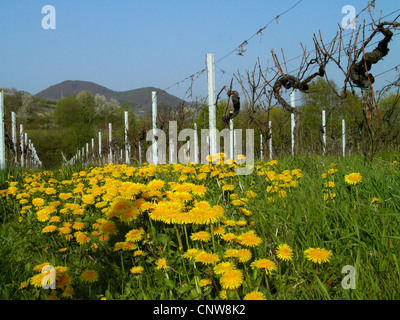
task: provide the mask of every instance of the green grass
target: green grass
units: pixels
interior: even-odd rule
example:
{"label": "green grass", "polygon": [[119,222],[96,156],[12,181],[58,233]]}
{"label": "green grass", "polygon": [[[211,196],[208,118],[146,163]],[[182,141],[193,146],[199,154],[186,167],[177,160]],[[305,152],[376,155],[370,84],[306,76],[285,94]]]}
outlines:
{"label": "green grass", "polygon": [[[271,276],[261,277],[255,272],[248,272],[251,278],[246,286],[260,286],[268,299],[333,299],[338,300],[399,299],[400,275],[400,165],[393,165],[393,160],[400,160],[397,154],[386,154],[376,158],[372,164],[366,164],[358,156],[342,158],[335,157],[291,158],[281,159],[273,170],[279,173],[286,169],[300,169],[303,174],[298,187],[288,189],[286,198],[275,197],[274,203],[268,200],[269,195],[266,191],[267,183],[264,176],[259,176],[255,170],[252,175],[238,177],[244,191],[253,190],[258,196],[249,202],[247,208],[254,214],[248,218],[255,221],[255,231],[264,241],[263,245],[251,250],[256,257],[273,257],[278,244],[288,243],[293,249],[294,255],[292,262],[278,262],[278,271]],[[195,268],[187,279],[185,271],[188,266],[182,263],[174,241],[175,231],[167,231],[162,235],[158,234],[157,243],[171,253],[171,260],[175,260],[179,274],[169,272],[170,278],[161,273],[140,279],[126,277],[131,260],[112,252],[106,259],[102,289],[91,288],[91,298],[103,296],[116,299],[185,299],[198,298],[194,288],[194,277],[205,277]],[[30,236],[38,226],[38,221],[31,215],[29,223],[18,223],[19,203],[0,197],[0,299],[36,299],[42,296],[39,289],[34,294],[18,289],[20,283],[32,276],[32,269],[38,256],[47,259],[38,238]],[[205,184],[209,189],[205,200],[224,207],[228,216],[237,217],[236,210],[228,196],[222,193],[215,180],[208,179]],[[317,266],[304,258],[303,251],[310,247],[320,247],[333,251],[331,262]],[[336,184],[332,190],[336,195],[335,199],[326,201],[323,197],[324,181],[321,174],[326,173],[332,163],[338,171],[327,178]],[[356,288],[345,290],[341,284],[343,277],[342,268],[347,265],[354,266],[356,271]],[[1,171],[0,186],[6,187],[5,181],[21,181],[22,170]],[[346,185],[344,175],[358,171],[363,177],[362,184],[355,186]],[[85,167],[69,168],[54,173],[57,179],[71,179],[73,172],[80,172]],[[80,287],[75,290],[84,296],[89,294],[87,287]],[[170,175],[156,177],[169,181],[175,179]],[[380,198],[380,203],[371,204],[372,198]],[[155,259],[148,254],[147,259],[150,264]],[[241,197],[246,195],[236,188]],[[199,298],[209,298],[206,293]],[[80,262],[69,260],[72,264]],[[156,295],[155,287],[160,291]]]}

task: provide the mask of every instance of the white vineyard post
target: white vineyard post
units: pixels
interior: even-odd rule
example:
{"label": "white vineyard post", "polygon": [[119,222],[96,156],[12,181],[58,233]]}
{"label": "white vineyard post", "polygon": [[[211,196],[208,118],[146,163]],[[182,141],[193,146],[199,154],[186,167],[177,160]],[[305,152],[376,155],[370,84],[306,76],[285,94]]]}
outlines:
{"label": "white vineyard post", "polygon": [[208,97],[209,113],[210,147],[210,151],[211,155],[215,155],[217,153],[216,122],[216,107],[215,102],[216,104],[215,91],[215,82],[214,59],[214,54],[207,54],[208,85]]}
{"label": "white vineyard post", "polygon": [[16,116],[15,112],[13,112],[11,113],[12,119],[12,140],[14,152],[14,164],[16,167],[17,163],[17,144],[16,127]]}
{"label": "white vineyard post", "polygon": [[272,123],[273,122],[269,121],[269,137],[270,135],[269,140],[269,155],[271,161],[273,157],[272,148]]}
{"label": "white vineyard post", "polygon": [[128,111],[126,111],[124,112],[125,128],[125,163],[128,165],[130,163],[129,156],[129,147],[128,136],[129,128],[128,115]]}
{"label": "white vineyard post", "polygon": [[91,160],[94,164],[95,159],[94,158],[94,138],[92,138],[91,141]]}
{"label": "white vineyard post", "polygon": [[20,142],[21,154],[20,163],[21,167],[24,167],[24,137],[23,128],[23,124],[20,124]]}
{"label": "white vineyard post", "polygon": [[197,165],[199,162],[199,151],[198,134],[197,125],[195,122],[194,127],[194,161]]}
{"label": "white vineyard post", "polygon": [[[25,131],[24,136],[24,144],[26,148],[30,147],[28,145],[28,135]],[[28,149],[26,154],[25,161],[25,166],[28,167],[28,158],[29,156]]]}
{"label": "white vineyard post", "polygon": [[102,148],[101,137],[101,133],[99,130],[98,135],[99,148],[98,146],[99,153],[99,165],[103,164],[101,163],[102,159],[101,160]]}
{"label": "white vineyard post", "polygon": [[[295,141],[294,137],[295,119],[294,113],[292,111],[291,116],[291,148],[292,156],[294,156]],[[295,107],[295,92],[294,90],[291,94],[291,105],[294,109]]]}
{"label": "white vineyard post", "polygon": [[234,125],[233,118],[231,118],[230,121],[230,157],[233,162],[234,160]]}
{"label": "white vineyard post", "polygon": [[139,151],[139,163],[141,166],[142,162],[142,154],[141,141],[139,141],[139,145],[138,149],[139,147],[138,153]]}
{"label": "white vineyard post", "polygon": [[343,157],[345,157],[346,139],[346,134],[345,119],[342,119],[342,151]]}
{"label": "white vineyard post", "polygon": [[153,163],[154,165],[158,165],[158,152],[156,136],[157,122],[157,93],[158,92],[154,91],[152,93],[152,116],[153,136],[153,143],[152,147],[153,153]]}
{"label": "white vineyard post", "polygon": [[5,137],[4,118],[4,94],[2,90],[0,93],[0,169],[4,169],[6,166],[5,146]]}
{"label": "white vineyard post", "polygon": [[86,161],[89,162],[89,143],[86,143]]}
{"label": "white vineyard post", "polygon": [[260,134],[260,160],[261,162],[264,158],[263,149],[263,136],[264,135]]}
{"label": "white vineyard post", "polygon": [[112,123],[109,123],[109,150],[108,163],[112,163],[113,159],[112,142]]}
{"label": "white vineyard post", "polygon": [[325,110],[322,110],[322,122],[323,138],[323,153],[325,156],[326,152],[326,114]]}
{"label": "white vineyard post", "polygon": [[32,143],[30,138],[28,141],[28,147],[30,152],[29,155],[29,166],[32,167],[32,159],[33,161],[32,152]]}

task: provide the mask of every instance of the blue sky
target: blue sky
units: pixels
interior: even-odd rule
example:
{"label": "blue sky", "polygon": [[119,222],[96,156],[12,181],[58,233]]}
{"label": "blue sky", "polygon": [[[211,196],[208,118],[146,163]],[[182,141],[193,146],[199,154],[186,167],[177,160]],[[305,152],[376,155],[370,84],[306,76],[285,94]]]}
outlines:
{"label": "blue sky", "polygon": [[[114,90],[121,91],[150,86],[165,89],[205,67],[206,53],[213,53],[218,61],[255,33],[277,15],[296,4],[298,0],[273,1],[269,0],[213,0],[149,0],[145,1],[131,0],[85,0],[81,1],[37,0],[0,0],[1,15],[0,24],[1,57],[0,78],[0,87],[14,87],[34,94],[64,80],[81,80],[92,81]],[[216,90],[230,84],[232,74],[238,71],[244,74],[246,69],[251,70],[259,56],[263,66],[272,65],[271,50],[280,53],[283,48],[287,60],[302,53],[300,42],[307,46],[308,51],[313,49],[312,36],[320,30],[325,41],[330,41],[338,29],[338,25],[345,15],[341,13],[343,5],[353,5],[358,12],[366,6],[367,1],[345,0],[304,0],[293,9],[269,25],[260,36],[254,37],[249,43],[243,57],[233,53],[216,64]],[[371,71],[376,74],[400,64],[400,38],[397,34],[390,44],[391,51],[386,59]],[[42,8],[47,4],[56,8],[56,30],[46,30],[42,28]],[[376,15],[383,9],[383,16],[399,9],[397,0],[376,1]],[[194,82],[193,95],[201,97],[207,96],[207,79],[204,73]],[[190,82],[168,88],[169,93],[183,98]],[[395,78],[396,72],[392,70],[377,79],[377,85],[381,86]],[[288,64],[289,70],[298,68],[301,59],[297,59]],[[395,18],[400,12],[398,11],[387,18]],[[221,69],[228,73],[223,74]]]}

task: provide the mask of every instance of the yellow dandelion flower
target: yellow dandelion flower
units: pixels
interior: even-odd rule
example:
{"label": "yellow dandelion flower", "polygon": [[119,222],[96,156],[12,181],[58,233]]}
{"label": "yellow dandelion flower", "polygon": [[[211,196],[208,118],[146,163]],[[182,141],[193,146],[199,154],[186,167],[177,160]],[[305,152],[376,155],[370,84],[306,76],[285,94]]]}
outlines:
{"label": "yellow dandelion flower", "polygon": [[227,291],[225,290],[221,290],[219,294],[219,298],[223,300],[227,300],[228,299],[227,295]]}
{"label": "yellow dandelion flower", "polygon": [[197,249],[188,249],[183,255],[184,258],[192,260],[193,259],[198,255],[200,251]]}
{"label": "yellow dandelion flower", "polygon": [[87,243],[91,241],[91,238],[87,236],[84,232],[78,231],[74,233],[74,235],[76,239],[77,242],[81,245]]}
{"label": "yellow dandelion flower", "polygon": [[162,189],[165,185],[165,182],[161,180],[156,179],[151,181],[147,184],[147,187],[152,190],[158,190]]}
{"label": "yellow dandelion flower", "polygon": [[58,216],[54,216],[50,218],[49,221],[49,222],[54,223],[60,222],[60,217]]}
{"label": "yellow dandelion flower", "polygon": [[224,234],[225,234],[226,231],[225,230],[223,227],[218,226],[216,227],[215,227],[214,231],[214,235],[216,235],[220,236]]}
{"label": "yellow dandelion flower", "polygon": [[84,271],[80,276],[81,281],[85,282],[86,283],[93,283],[97,281],[98,281],[99,276],[97,272],[94,270],[86,270],[88,271]]}
{"label": "yellow dandelion flower", "polygon": [[349,185],[356,185],[362,182],[362,175],[359,173],[352,173],[348,175],[345,175],[345,182]]}
{"label": "yellow dandelion flower", "polygon": [[44,222],[47,221],[51,218],[51,214],[45,209],[42,209],[36,212],[37,218],[40,222]]}
{"label": "yellow dandelion flower", "polygon": [[234,290],[238,288],[242,285],[243,281],[243,273],[239,270],[232,270],[224,273],[220,279],[220,282],[223,289],[228,290]]}
{"label": "yellow dandelion flower", "polygon": [[333,188],[335,187],[335,183],[333,181],[329,181],[324,183],[325,188]]}
{"label": "yellow dandelion flower", "polygon": [[251,252],[249,249],[240,249],[236,251],[238,252],[237,253],[236,258],[237,258],[239,262],[244,263],[248,262],[252,257],[252,253]]}
{"label": "yellow dandelion flower", "polygon": [[53,188],[46,188],[45,191],[46,194],[51,195],[55,194],[58,192]]}
{"label": "yellow dandelion flower", "polygon": [[267,274],[269,274],[273,271],[277,270],[277,265],[272,260],[268,259],[260,259],[253,261],[250,266],[254,269],[256,268],[259,269],[264,269]]}
{"label": "yellow dandelion flower", "polygon": [[55,231],[56,229],[57,231],[57,226],[53,225],[49,225],[47,226],[42,229],[42,233],[50,233]]}
{"label": "yellow dandelion flower", "polygon": [[265,295],[261,292],[257,291],[254,291],[249,293],[244,296],[243,300],[266,300],[266,299]]}
{"label": "yellow dandelion flower", "polygon": [[64,227],[59,228],[59,233],[62,234],[68,234],[72,232],[72,228],[71,230],[70,226],[66,225],[62,226]]}
{"label": "yellow dandelion flower", "polygon": [[236,258],[238,255],[238,249],[227,249],[225,252],[225,253],[224,257],[227,258]]}
{"label": "yellow dandelion flower", "polygon": [[72,196],[72,193],[61,193],[58,195],[59,199],[64,200],[64,201],[69,199],[72,198],[73,194]]}
{"label": "yellow dandelion flower", "polygon": [[83,203],[86,204],[93,204],[95,201],[95,199],[93,195],[89,194],[86,194],[81,197]]}
{"label": "yellow dandelion flower", "polygon": [[241,200],[237,199],[235,200],[234,201],[233,199],[232,204],[236,206],[240,206],[244,205],[244,202]]}
{"label": "yellow dandelion flower", "polygon": [[56,270],[57,279],[56,280],[56,287],[58,288],[62,288],[68,285],[72,282],[71,277],[66,273],[58,274],[60,273]]}
{"label": "yellow dandelion flower", "polygon": [[240,220],[236,222],[236,225],[240,227],[246,226],[247,225],[247,221],[245,220]]}
{"label": "yellow dandelion flower", "polygon": [[100,224],[99,229],[99,230],[101,233],[110,234],[114,234],[118,232],[117,227],[117,225],[112,221],[105,220],[104,222]]}
{"label": "yellow dandelion flower", "polygon": [[204,251],[202,251],[193,259],[197,262],[198,262],[202,263],[206,265],[214,264],[220,261],[220,259],[218,256],[218,255],[212,253],[208,253]]}
{"label": "yellow dandelion flower", "polygon": [[137,267],[132,267],[130,270],[131,273],[134,274],[141,274],[144,270],[145,269],[141,266],[135,266]]}
{"label": "yellow dandelion flower", "polygon": [[142,250],[138,250],[134,252],[133,256],[135,257],[139,257],[144,256],[144,252]]}
{"label": "yellow dandelion flower", "polygon": [[199,282],[199,287],[204,287],[210,285],[211,285],[211,279],[205,278],[207,279],[201,279]]}
{"label": "yellow dandelion flower", "polygon": [[43,287],[42,286],[42,282],[44,278],[47,274],[48,273],[40,273],[30,278],[30,284],[31,284],[37,288]]}
{"label": "yellow dandelion flower", "polygon": [[45,204],[45,200],[41,198],[34,198],[32,201],[32,205],[36,207],[40,207],[44,205]]}
{"label": "yellow dandelion flower", "polygon": [[127,243],[128,242],[137,242],[143,239],[145,234],[145,232],[143,228],[139,229],[134,229],[130,231],[125,235]]}
{"label": "yellow dandelion flower", "polygon": [[242,214],[246,216],[251,216],[252,214],[253,213],[249,210],[245,208],[241,208],[239,209]]}
{"label": "yellow dandelion flower", "polygon": [[201,232],[194,233],[191,235],[191,239],[194,241],[196,241],[207,242],[211,240],[211,234],[209,232],[203,231],[199,231]]}
{"label": "yellow dandelion flower", "polygon": [[118,242],[116,243],[115,243],[114,247],[114,251],[125,250],[126,246],[126,242]]}
{"label": "yellow dandelion flower", "polygon": [[213,269],[215,274],[220,275],[225,273],[226,272],[236,269],[236,267],[234,263],[230,262],[222,262],[215,265]]}
{"label": "yellow dandelion flower", "polygon": [[224,241],[231,242],[235,240],[237,239],[235,238],[237,238],[235,234],[231,233],[224,233],[226,234],[222,235],[222,238]]}
{"label": "yellow dandelion flower", "polygon": [[308,260],[319,264],[329,262],[330,259],[333,254],[329,249],[329,251],[325,249],[321,248],[310,248],[304,251],[304,253]]}
{"label": "yellow dandelion flower", "polygon": [[77,222],[79,221],[75,222],[72,226],[73,229],[78,230],[83,230],[85,226],[86,225],[82,222]]}
{"label": "yellow dandelion flower", "polygon": [[225,191],[234,191],[234,185],[225,185],[221,188]]}
{"label": "yellow dandelion flower", "polygon": [[165,258],[161,258],[156,261],[156,269],[161,270],[168,269],[167,260]]}
{"label": "yellow dandelion flower", "polygon": [[72,298],[73,294],[74,296],[74,291],[73,287],[69,286],[68,285],[65,289],[64,287],[63,293],[61,295],[62,297],[67,298]]}
{"label": "yellow dandelion flower", "polygon": [[277,247],[277,251],[276,252],[278,259],[285,261],[289,261],[292,259],[293,255],[293,251],[291,247],[286,244],[282,244]]}
{"label": "yellow dandelion flower", "polygon": [[255,234],[253,230],[247,231],[249,232],[244,233],[237,237],[237,241],[242,245],[248,247],[252,247],[260,245],[263,242],[261,238]]}
{"label": "yellow dandelion flower", "polygon": [[371,204],[379,203],[382,201],[378,198],[374,197],[373,199],[372,197]]}

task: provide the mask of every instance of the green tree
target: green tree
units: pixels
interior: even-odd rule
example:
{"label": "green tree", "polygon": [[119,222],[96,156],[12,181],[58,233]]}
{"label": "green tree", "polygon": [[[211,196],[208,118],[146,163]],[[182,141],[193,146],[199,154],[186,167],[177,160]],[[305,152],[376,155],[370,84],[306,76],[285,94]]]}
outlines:
{"label": "green tree", "polygon": [[66,128],[76,124],[81,124],[85,123],[84,118],[83,108],[75,96],[71,96],[62,99],[57,102],[56,108],[54,112],[54,119],[55,123],[61,127]]}
{"label": "green tree", "polygon": [[82,108],[82,115],[83,121],[90,125],[93,121],[95,116],[95,103],[93,95],[91,92],[86,90],[79,93],[76,97],[77,101],[78,101]]}

